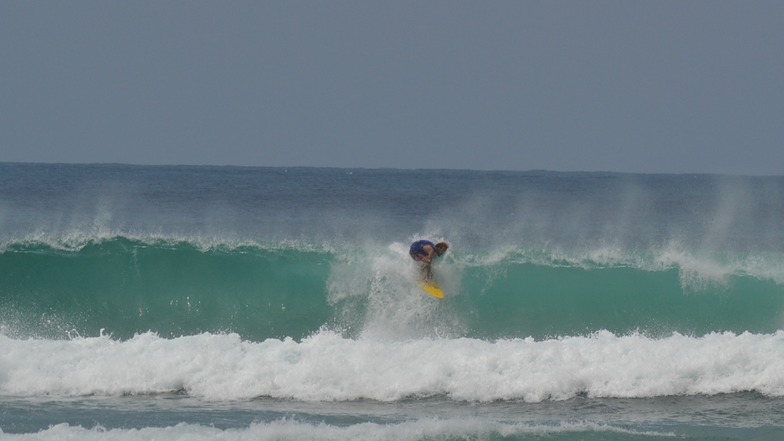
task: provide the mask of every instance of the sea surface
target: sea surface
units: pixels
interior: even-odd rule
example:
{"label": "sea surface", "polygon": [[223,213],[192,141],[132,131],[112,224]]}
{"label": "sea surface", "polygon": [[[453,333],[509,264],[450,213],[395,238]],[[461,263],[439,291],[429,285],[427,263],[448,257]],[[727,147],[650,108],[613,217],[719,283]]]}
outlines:
{"label": "sea surface", "polygon": [[[784,440],[784,177],[422,170],[26,164],[0,163],[0,440],[658,440]],[[442,301],[426,295],[417,287],[418,268],[408,255],[408,243],[421,238],[450,243],[449,252],[434,263],[434,276],[447,295]]]}

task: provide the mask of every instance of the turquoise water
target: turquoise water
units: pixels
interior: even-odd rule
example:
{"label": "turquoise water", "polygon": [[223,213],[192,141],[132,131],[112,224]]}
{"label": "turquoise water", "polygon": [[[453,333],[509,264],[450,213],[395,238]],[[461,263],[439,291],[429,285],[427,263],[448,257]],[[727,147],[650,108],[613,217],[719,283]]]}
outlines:
{"label": "turquoise water", "polygon": [[[514,440],[783,439],[784,407],[784,178],[583,173],[436,171],[0,164],[0,438],[9,439],[496,439]],[[422,237],[450,242],[450,251],[433,266],[446,299],[432,299],[416,287],[418,270],[408,255],[408,242]]]}
{"label": "turquoise water", "polygon": [[[234,332],[251,341],[290,337],[300,340],[319,331],[323,326],[340,331],[364,326],[373,296],[403,297],[419,295],[412,288],[414,269],[400,242],[396,249],[335,249],[299,244],[214,244],[206,247],[183,241],[130,239],[122,236],[61,247],[34,241],[6,244],[0,258],[5,273],[0,283],[5,331],[24,336],[63,338],[69,335],[94,336],[104,332],[123,340],[148,330],[169,338],[207,332]],[[457,250],[439,264],[441,283],[450,295],[441,307],[460,326],[450,329],[450,336],[486,339],[587,335],[604,330],[618,334],[641,333],[651,336],[666,336],[675,332],[696,336],[718,331],[772,333],[780,329],[784,315],[784,287],[773,276],[747,273],[748,262],[734,261],[735,268],[712,260],[713,270],[699,275],[684,262],[656,262],[658,258],[634,256],[607,264],[516,250],[492,256]]]}

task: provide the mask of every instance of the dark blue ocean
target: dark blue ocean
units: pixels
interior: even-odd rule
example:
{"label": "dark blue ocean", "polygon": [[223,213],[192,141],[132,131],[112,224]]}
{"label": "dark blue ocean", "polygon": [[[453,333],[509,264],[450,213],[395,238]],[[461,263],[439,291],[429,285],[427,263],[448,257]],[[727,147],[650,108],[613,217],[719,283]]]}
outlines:
{"label": "dark blue ocean", "polygon": [[[784,440],[784,177],[422,170],[26,164],[0,163],[0,439],[203,440],[659,440]],[[434,263],[434,276],[447,295],[442,301],[428,296],[417,287],[418,268],[408,255],[408,243],[421,238],[450,243],[449,252]]]}

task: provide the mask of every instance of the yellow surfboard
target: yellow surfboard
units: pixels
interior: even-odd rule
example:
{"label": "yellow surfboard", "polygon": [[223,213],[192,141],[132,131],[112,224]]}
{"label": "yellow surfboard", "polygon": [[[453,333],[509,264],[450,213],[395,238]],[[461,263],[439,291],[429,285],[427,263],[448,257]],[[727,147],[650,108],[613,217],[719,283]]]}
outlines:
{"label": "yellow surfboard", "polygon": [[426,282],[422,280],[419,284],[420,288],[426,293],[436,298],[440,299],[444,299],[444,294],[440,287],[436,283],[432,281]]}

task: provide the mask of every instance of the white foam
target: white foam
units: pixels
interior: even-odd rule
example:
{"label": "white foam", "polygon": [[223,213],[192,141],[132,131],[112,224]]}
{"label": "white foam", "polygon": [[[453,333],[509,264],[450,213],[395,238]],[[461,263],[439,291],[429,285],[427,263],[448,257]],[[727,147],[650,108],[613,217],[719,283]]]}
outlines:
{"label": "white foam", "polygon": [[[336,307],[336,315],[343,326],[350,324],[357,328],[355,333],[378,340],[386,338],[399,340],[416,338],[458,335],[465,332],[455,314],[451,314],[447,309],[453,306],[424,295],[417,283],[421,276],[415,263],[408,254],[408,246],[401,243],[392,243],[384,250],[357,255],[348,255],[333,264],[327,285],[328,299]],[[438,276],[443,288],[453,296],[459,293],[460,278],[455,269],[438,261]]]}
{"label": "white foam", "polygon": [[582,393],[592,397],[645,397],[671,395],[712,394],[755,391],[771,396],[784,396],[784,330],[771,335],[720,333],[697,338],[677,334],[657,340],[640,335],[617,336],[605,331],[587,337],[569,337],[540,341],[529,339],[500,340],[493,342],[467,338],[388,341],[368,338],[348,339],[324,330],[300,342],[289,339],[258,342],[242,341],[237,334],[203,334],[167,340],[149,332],[121,342],[106,336],[63,341],[45,340],[16,340],[0,335],[0,394],[15,396],[58,396],[151,394],[181,391],[205,400],[245,400],[261,396],[316,401],[369,399],[391,401],[412,397],[441,396],[470,401],[515,400],[537,401],[567,399]]}
{"label": "white foam", "polygon": [[102,427],[86,428],[64,424],[55,425],[36,434],[0,434],[4,440],[22,440],[33,439],[42,441],[51,440],[76,439],[84,441],[99,440],[135,441],[140,440],[187,440],[191,441],[210,440],[238,441],[247,440],[301,440],[324,441],[362,440],[391,441],[412,441],[426,439],[481,439],[490,438],[492,434],[499,434],[504,437],[532,435],[544,436],[561,433],[599,432],[671,437],[675,435],[669,433],[639,432],[612,426],[586,422],[563,422],[551,425],[535,424],[503,423],[470,418],[457,420],[425,419],[395,424],[362,423],[346,426],[306,423],[293,420],[283,420],[266,423],[255,423],[246,428],[224,429],[201,425],[183,424],[167,427],[148,427],[140,429],[106,429]]}

